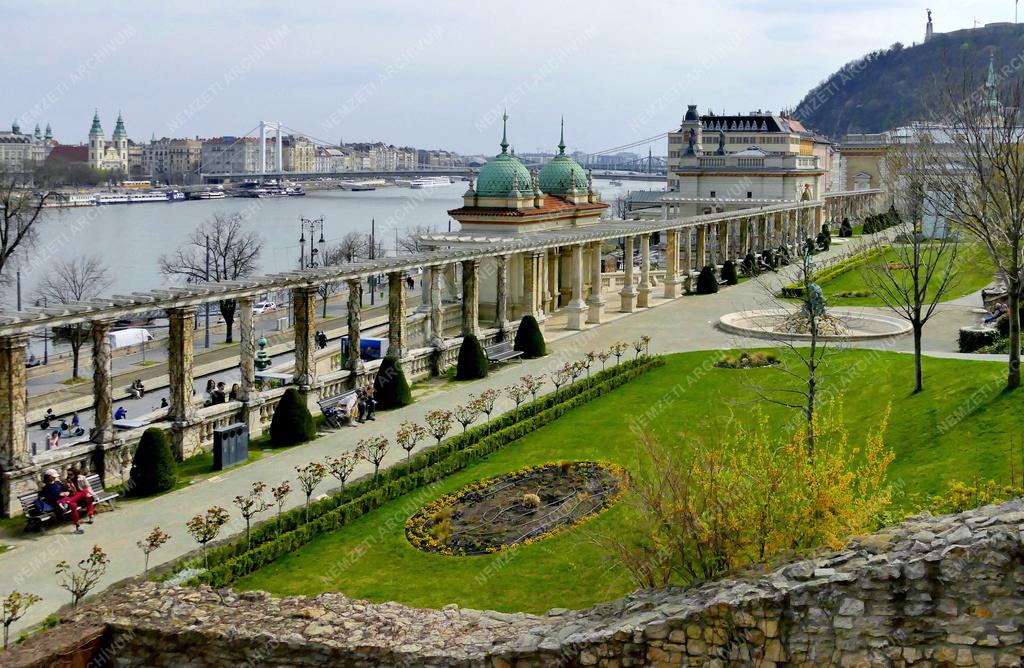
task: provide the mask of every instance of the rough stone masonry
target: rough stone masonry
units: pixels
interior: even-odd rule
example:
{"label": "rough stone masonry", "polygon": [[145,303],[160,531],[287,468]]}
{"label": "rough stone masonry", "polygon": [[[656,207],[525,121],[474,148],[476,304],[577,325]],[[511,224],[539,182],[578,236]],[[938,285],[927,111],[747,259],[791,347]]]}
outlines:
{"label": "rough stone masonry", "polygon": [[182,588],[152,583],[134,584],[111,591],[68,618],[56,629],[39,635],[2,658],[4,666],[109,665],[120,667],[323,666],[844,666],[1024,666],[1024,500],[948,516],[918,516],[883,532],[851,540],[845,549],[759,573],[683,588],[643,591],[584,611],[552,610],[545,615],[512,614],[447,607],[441,610],[413,609],[395,603],[373,604],[336,594],[307,597],[272,598],[266,594]]}

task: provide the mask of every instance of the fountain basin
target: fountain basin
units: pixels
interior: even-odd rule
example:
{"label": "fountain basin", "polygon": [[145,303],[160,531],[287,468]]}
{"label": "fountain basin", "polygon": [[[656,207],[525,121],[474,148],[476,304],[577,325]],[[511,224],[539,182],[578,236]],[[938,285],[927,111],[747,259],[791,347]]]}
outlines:
{"label": "fountain basin", "polygon": [[[848,331],[840,335],[819,334],[818,339],[832,341],[852,341],[878,339],[900,336],[911,332],[911,326],[907,321],[893,316],[867,311],[837,308],[828,310],[828,314],[844,323]],[[724,331],[753,338],[799,340],[810,340],[810,334],[775,331],[795,310],[779,308],[742,311],[724,315],[720,318],[718,326]]]}

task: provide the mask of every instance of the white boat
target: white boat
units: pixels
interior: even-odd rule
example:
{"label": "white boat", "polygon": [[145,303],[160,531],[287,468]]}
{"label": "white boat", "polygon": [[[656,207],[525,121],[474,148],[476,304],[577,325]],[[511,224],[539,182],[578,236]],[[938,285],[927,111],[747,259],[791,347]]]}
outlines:
{"label": "white boat", "polygon": [[413,180],[410,184],[410,188],[417,189],[452,185],[449,177],[438,177],[424,177]]}
{"label": "white boat", "polygon": [[128,203],[167,202],[169,199],[167,193],[161,192],[144,192],[142,193],[133,193],[128,195],[127,198]]}
{"label": "white boat", "polygon": [[70,193],[72,194],[63,194],[57,198],[51,198],[46,201],[44,207],[61,208],[89,206],[95,206],[97,203],[94,194]]}
{"label": "white boat", "polygon": [[305,196],[306,194],[302,186],[289,186],[284,189],[286,196]]}
{"label": "white boat", "polygon": [[129,203],[128,195],[125,193],[99,193],[94,196],[95,200],[98,205],[116,204]]}
{"label": "white boat", "polygon": [[226,194],[222,187],[217,187],[212,189],[196,192],[191,194],[191,199],[204,200],[222,199],[226,198]]}
{"label": "white boat", "polygon": [[187,199],[185,193],[180,190],[172,189],[164,192],[168,201],[179,201]]}
{"label": "white boat", "polygon": [[397,186],[401,186],[408,187],[413,183],[413,179],[395,179],[393,183]]}

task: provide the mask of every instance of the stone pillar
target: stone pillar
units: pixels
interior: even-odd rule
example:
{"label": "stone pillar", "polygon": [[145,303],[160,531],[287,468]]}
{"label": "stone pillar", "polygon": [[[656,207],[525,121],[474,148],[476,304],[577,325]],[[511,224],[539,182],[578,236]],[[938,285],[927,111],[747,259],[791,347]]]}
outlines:
{"label": "stone pillar", "polygon": [[561,268],[561,259],[563,252],[561,248],[553,249],[551,265],[550,288],[552,295],[552,310],[556,310],[568,302],[563,298],[561,288],[562,275]]}
{"label": "stone pillar", "polygon": [[456,275],[457,268],[455,263],[451,263],[444,266],[444,277],[446,286],[450,297],[455,300],[460,299],[459,288]]}
{"label": "stone pillar", "polygon": [[471,334],[479,337],[479,260],[464,260],[462,264],[462,283],[463,287],[462,316],[462,325],[461,332],[463,336]]}
{"label": "stone pillar", "polygon": [[403,272],[388,272],[389,295],[388,310],[389,319],[388,342],[388,354],[401,359],[407,353],[405,320],[407,307],[406,293]]}
{"label": "stone pillar", "polygon": [[496,258],[496,307],[495,325],[502,333],[502,338],[508,326],[508,255],[498,255]]}
{"label": "stone pillar", "polygon": [[634,311],[637,297],[637,290],[634,283],[633,270],[633,236],[625,236],[624,243],[623,265],[624,275],[624,285],[620,293],[621,301],[620,312],[630,313]]}
{"label": "stone pillar", "polygon": [[[347,334],[349,343],[346,367],[355,374],[362,371],[363,365],[360,354],[361,334],[362,281],[358,279],[347,279],[348,294],[347,315]],[[437,272],[431,271],[431,279],[436,282],[440,278]],[[438,288],[437,295],[439,304],[440,297]],[[435,307],[433,301],[431,307]]]}
{"label": "stone pillar", "polygon": [[536,280],[539,261],[539,253],[533,252],[529,252],[523,255],[524,262],[523,291],[525,315],[538,316],[538,298]]}
{"label": "stone pillar", "polygon": [[172,450],[179,459],[184,459],[196,453],[200,446],[199,421],[196,414],[196,406],[193,394],[193,371],[194,359],[193,324],[196,307],[168,308],[167,313],[169,323],[168,342],[169,405],[168,416],[172,424],[171,431]]}
{"label": "stone pillar", "polygon": [[554,306],[552,296],[552,290],[550,279],[550,272],[552,263],[551,254],[551,249],[542,252],[539,270],[540,308],[545,314],[549,314],[554,310]]}
{"label": "stone pillar", "polygon": [[255,356],[257,349],[254,320],[254,316],[252,308],[254,301],[252,297],[240,297],[238,301],[239,335],[239,347],[240,351],[239,368],[240,372],[239,395],[239,400],[243,402],[251,401],[254,397],[255,375]]}
{"label": "stone pillar", "polygon": [[679,254],[679,237],[680,231],[676,229],[666,231],[665,260],[664,298],[671,299],[678,297],[678,288],[679,280],[678,276]]}
{"label": "stone pillar", "polygon": [[693,268],[698,271],[702,270],[707,263],[706,252],[707,225],[700,224],[696,229],[696,266]]}
{"label": "stone pillar", "polygon": [[92,343],[93,393],[94,426],[89,438],[95,443],[107,443],[113,440],[113,379],[111,359],[112,355],[111,345],[109,336],[113,323],[109,321],[94,321],[89,324]]}
{"label": "stone pillar", "polygon": [[421,296],[420,303],[417,308],[417,312],[426,314],[430,312],[431,305],[430,282],[429,278],[430,268],[423,268],[421,276],[420,285]]}
{"label": "stone pillar", "polygon": [[651,283],[650,280],[650,234],[640,234],[641,246],[641,275],[639,293],[637,303],[637,307],[646,308],[650,306]]}
{"label": "stone pillar", "polygon": [[603,313],[603,309],[605,302],[602,292],[602,272],[601,241],[596,241],[591,246],[591,290],[589,298],[587,302],[589,309],[587,324],[601,324]]}
{"label": "stone pillar", "polygon": [[[813,224],[817,226],[819,230],[823,223],[823,208],[819,206],[814,208],[813,213]],[[829,230],[832,232],[838,233],[838,225],[833,224],[829,227],[835,228]]]}
{"label": "stone pillar", "polygon": [[718,262],[723,264],[729,259],[729,225],[728,221],[723,221],[718,224]]}
{"label": "stone pillar", "polygon": [[[27,464],[30,460],[27,433],[26,354],[28,337],[24,335],[0,337],[0,469],[6,472]],[[5,514],[9,515],[13,511],[20,512],[20,508],[15,508],[13,499],[5,498]]]}
{"label": "stone pillar", "polygon": [[317,292],[317,288],[312,286],[305,286],[291,289],[291,296],[293,307],[293,329],[295,353],[294,383],[301,392],[305,392],[316,385],[315,340],[316,324],[315,319]]}
{"label": "stone pillar", "polygon": [[783,219],[784,213],[780,212],[774,216],[774,229],[773,234],[774,242],[773,247],[776,248],[783,242]]}
{"label": "stone pillar", "polygon": [[750,219],[744,218],[739,221],[739,247],[740,253],[744,258],[750,251],[750,236],[749,232],[750,224]]}
{"label": "stone pillar", "polygon": [[443,271],[440,265],[429,267],[427,279],[429,298],[429,322],[428,339],[429,345],[436,347],[444,347],[443,305],[441,289],[441,280]]}
{"label": "stone pillar", "polygon": [[684,283],[684,289],[690,277],[690,274],[693,268],[693,250],[692,246],[693,242],[692,236],[694,230],[690,227],[685,227],[680,229],[682,248],[682,268],[681,272]]}
{"label": "stone pillar", "polygon": [[549,249],[546,254],[546,267],[545,290],[546,310],[550,313],[556,310],[560,307],[559,279],[560,249]]}
{"label": "stone pillar", "polygon": [[567,328],[571,330],[582,330],[588,305],[584,302],[583,287],[583,244],[575,244],[571,246],[570,267],[571,298],[566,307],[568,314],[568,323]]}

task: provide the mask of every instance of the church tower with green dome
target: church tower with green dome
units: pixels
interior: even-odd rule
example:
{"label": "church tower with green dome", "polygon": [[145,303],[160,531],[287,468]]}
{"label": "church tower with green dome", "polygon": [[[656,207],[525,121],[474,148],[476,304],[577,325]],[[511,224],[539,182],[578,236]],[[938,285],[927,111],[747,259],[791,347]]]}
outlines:
{"label": "church tower with green dome", "polygon": [[508,115],[504,113],[501,152],[481,167],[479,174],[463,196],[463,206],[448,213],[468,231],[514,233],[549,230],[561,227],[572,227],[597,222],[607,205],[599,201],[587,173],[578,163],[565,153],[564,126],[558,155],[538,173],[532,173],[509,150],[507,126]]}
{"label": "church tower with green dome", "polygon": [[97,109],[94,114],[88,140],[88,162],[90,166],[97,168],[102,168],[105,146],[104,134],[101,125]]}

